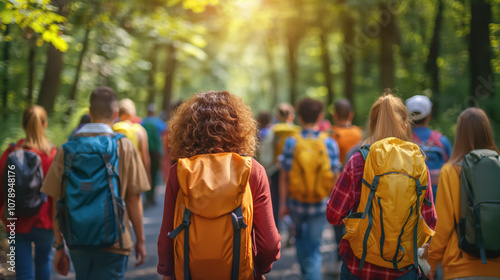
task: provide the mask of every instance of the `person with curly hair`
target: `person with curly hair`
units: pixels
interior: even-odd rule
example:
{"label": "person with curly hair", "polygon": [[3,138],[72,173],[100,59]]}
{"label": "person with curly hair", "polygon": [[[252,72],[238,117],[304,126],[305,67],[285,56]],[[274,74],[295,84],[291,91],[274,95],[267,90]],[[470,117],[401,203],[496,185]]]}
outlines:
{"label": "person with curly hair", "polygon": [[[251,278],[260,279],[272,269],[272,263],[280,258],[280,237],[274,222],[268,181],[264,168],[252,158],[255,154],[257,142],[256,136],[257,126],[250,107],[239,98],[226,91],[219,92],[209,91],[193,96],[178,108],[169,123],[170,131],[168,137],[171,158],[178,161],[171,168],[166,188],[163,218],[158,243],[158,261],[157,271],[166,279],[199,279],[208,277],[214,279],[247,279]],[[237,232],[235,225],[241,225],[241,250],[242,254],[233,254]],[[220,234],[213,234],[222,226],[231,229]],[[234,263],[235,255],[240,261],[235,275]],[[213,220],[220,220],[222,216],[223,222],[215,225]],[[220,243],[228,235],[230,242]],[[184,232],[175,235],[179,228]],[[220,214],[221,209],[230,210]],[[189,254],[184,255],[187,246]]]}

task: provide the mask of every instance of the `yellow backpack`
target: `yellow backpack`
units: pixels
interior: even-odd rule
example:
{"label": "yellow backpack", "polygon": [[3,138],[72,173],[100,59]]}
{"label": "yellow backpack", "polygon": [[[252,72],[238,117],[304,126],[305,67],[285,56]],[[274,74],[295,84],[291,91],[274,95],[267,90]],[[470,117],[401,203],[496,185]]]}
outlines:
{"label": "yellow backpack", "polygon": [[174,239],[175,271],[176,279],[201,279],[244,280],[253,279],[253,266],[252,239],[251,234],[253,222],[253,201],[249,183],[252,161],[251,157],[243,157],[233,153],[221,153],[200,155],[189,158],[178,159],[177,172],[180,189],[177,197],[174,218],[174,230],[168,236]]}
{"label": "yellow backpack", "polygon": [[348,240],[354,253],[361,261],[359,266],[361,270],[365,261],[380,266],[395,269],[399,269],[414,264],[418,267],[417,249],[426,243],[434,233],[428,226],[421,216],[422,203],[431,204],[424,198],[428,184],[428,174],[423,155],[419,147],[413,143],[391,137],[375,142],[371,147],[363,146],[360,150],[365,161],[360,202],[357,211],[344,219],[346,233],[343,238]]}
{"label": "yellow backpack", "polygon": [[283,149],[285,142],[286,138],[300,134],[301,128],[296,125],[288,123],[277,123],[271,127],[274,137],[273,141],[274,151],[274,163],[277,164],[278,162],[278,156],[282,154]]}
{"label": "yellow backpack", "polygon": [[139,147],[139,140],[137,136],[137,133],[140,129],[141,125],[136,123],[131,124],[125,121],[121,121],[116,123],[112,126],[113,131],[120,133],[124,135],[133,142],[134,146],[138,149],[139,153],[141,150]]}
{"label": "yellow backpack", "polygon": [[331,165],[326,146],[323,141],[329,136],[321,132],[317,138],[303,138],[299,133],[296,137],[296,143],[292,165],[289,174],[289,197],[305,203],[316,203],[321,201],[330,195],[335,183],[335,176],[331,169]]}

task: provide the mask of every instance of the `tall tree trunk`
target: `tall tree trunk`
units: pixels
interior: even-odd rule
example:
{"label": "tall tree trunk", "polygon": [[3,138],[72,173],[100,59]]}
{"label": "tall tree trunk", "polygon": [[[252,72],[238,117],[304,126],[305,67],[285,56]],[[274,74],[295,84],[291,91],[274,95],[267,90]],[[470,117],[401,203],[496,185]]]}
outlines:
{"label": "tall tree trunk", "polygon": [[36,45],[36,37],[33,33],[32,38],[29,39],[29,44],[28,65],[28,94],[27,98],[28,104],[32,104],[33,102],[34,83],[35,79],[36,65],[35,61],[36,55],[37,46]]}
{"label": "tall tree trunk", "polygon": [[[354,70],[355,60],[354,53],[348,57],[344,55],[344,80],[345,84],[344,89],[344,95],[351,103],[354,108]],[[351,46],[354,45],[354,20],[352,16],[349,12],[344,12],[342,19],[342,24],[344,36],[344,44]]]}
{"label": "tall tree trunk", "polygon": [[271,31],[268,37],[267,44],[265,51],[268,63],[269,68],[268,75],[271,85],[272,97],[272,108],[273,108],[278,105],[279,85],[279,81],[275,63],[274,58],[274,54],[273,52],[275,44],[273,36],[273,32]]}
{"label": "tall tree trunk", "polygon": [[[491,19],[491,7],[487,0],[476,0],[471,2],[471,13],[470,36],[469,52],[470,52],[471,81],[470,94],[473,100],[474,99],[482,100],[492,98],[495,92],[493,78],[493,73],[491,65],[491,48],[489,26]],[[486,109],[489,116],[494,119],[495,110],[494,106],[490,106],[484,109]]]}
{"label": "tall tree trunk", "polygon": [[[10,41],[4,41],[3,44],[3,61],[2,82],[2,103],[4,115],[6,115],[7,103],[8,97],[7,99],[9,88],[9,76],[8,74],[10,58]],[[6,28],[4,32],[4,37],[9,35],[10,31],[10,25],[6,25]]]}
{"label": "tall tree trunk", "polygon": [[298,88],[298,63],[297,59],[298,55],[298,47],[305,28],[305,23],[300,15],[302,11],[302,0],[294,0],[289,2],[292,6],[294,10],[294,14],[289,17],[286,22],[286,36],[288,53],[288,57],[289,87],[290,103],[294,106],[297,100]]}
{"label": "tall tree trunk", "polygon": [[[55,100],[59,92],[61,79],[61,74],[63,67],[63,53],[58,50],[51,44],[48,47],[46,67],[44,77],[41,86],[38,98],[37,104],[45,108],[46,112],[50,114],[53,110]],[[58,8],[58,14],[65,16],[67,16],[68,10],[68,0],[61,0],[59,1],[52,1],[52,4]]]}
{"label": "tall tree trunk", "polygon": [[290,90],[289,88],[290,101],[293,106],[296,103],[297,91],[297,73],[298,67],[297,58],[297,54],[296,54],[298,46],[289,38],[288,43],[288,60],[289,80],[289,84]]}
{"label": "tall tree trunk", "polygon": [[330,70],[330,58],[328,46],[328,31],[326,27],[322,26],[320,34],[320,41],[321,53],[322,67],[324,78],[325,86],[327,89],[327,103],[325,107],[327,108],[326,113],[327,111],[327,119],[331,115],[328,109],[333,104],[334,96],[334,92],[332,84],[333,82],[333,78],[332,74]]}
{"label": "tall tree trunk", "polygon": [[389,88],[394,86],[394,78],[395,64],[393,54],[393,45],[397,42],[396,22],[395,15],[390,12],[386,4],[380,4],[380,9],[383,13],[390,14],[390,20],[387,22],[383,22],[380,27],[380,59],[379,63],[380,69],[380,84],[381,88]]}
{"label": "tall tree trunk", "polygon": [[163,99],[162,108],[164,112],[167,112],[167,118],[169,118],[170,112],[170,106],[173,88],[174,76],[176,69],[177,64],[176,53],[176,47],[172,44],[168,44],[168,53],[166,61],[166,65],[165,82],[163,93]]}
{"label": "tall tree trunk", "polygon": [[150,53],[149,57],[149,61],[151,64],[151,68],[149,72],[148,71],[147,88],[148,94],[147,103],[146,107],[147,105],[149,108],[149,104],[154,104],[155,100],[156,92],[157,88],[156,87],[156,83],[155,79],[157,71],[157,55],[159,47],[159,45],[155,43],[152,47]]}
{"label": "tall tree trunk", "polygon": [[439,105],[439,94],[440,96],[439,87],[439,69],[437,64],[437,60],[439,53],[440,34],[442,25],[444,5],[443,4],[443,0],[438,0],[438,10],[436,16],[434,30],[429,50],[429,54],[425,66],[426,71],[431,74],[432,85],[431,87],[434,99],[433,108],[433,116],[436,116],[438,111]]}
{"label": "tall tree trunk", "polygon": [[69,96],[69,100],[70,108],[68,108],[68,114],[72,113],[74,109],[74,101],[76,100],[78,89],[78,85],[79,81],[84,58],[86,53],[88,49],[89,41],[89,37],[91,30],[90,26],[86,26],[82,49],[79,55],[79,59],[76,68],[76,70]]}

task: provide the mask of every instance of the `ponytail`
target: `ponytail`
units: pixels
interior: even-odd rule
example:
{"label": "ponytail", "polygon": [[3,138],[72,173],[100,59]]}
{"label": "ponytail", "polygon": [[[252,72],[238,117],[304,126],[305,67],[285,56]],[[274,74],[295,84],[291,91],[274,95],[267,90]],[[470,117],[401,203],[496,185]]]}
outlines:
{"label": "ponytail", "polygon": [[43,151],[48,154],[51,148],[51,145],[47,138],[45,134],[45,129],[48,121],[46,112],[43,107],[36,105],[32,105],[27,108],[24,112],[22,122],[23,128],[26,133],[26,137],[23,143],[23,147],[28,148],[35,149]]}
{"label": "ponytail", "polygon": [[389,137],[395,137],[405,141],[410,141],[411,137],[411,128],[406,108],[400,98],[393,95],[390,89],[385,89],[383,95],[375,102],[370,111],[369,128],[369,137],[366,142],[370,145],[382,139]]}

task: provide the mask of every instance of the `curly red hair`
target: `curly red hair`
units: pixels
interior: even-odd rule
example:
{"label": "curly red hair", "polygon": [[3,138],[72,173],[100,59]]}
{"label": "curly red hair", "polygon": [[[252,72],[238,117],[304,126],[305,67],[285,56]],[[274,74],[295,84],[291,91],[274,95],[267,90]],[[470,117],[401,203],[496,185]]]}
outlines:
{"label": "curly red hair", "polygon": [[241,155],[254,156],[257,143],[257,126],[250,107],[244,103],[242,99],[235,96],[226,91],[218,92],[211,91],[200,93],[192,97],[184,103],[175,111],[173,116],[169,123],[170,131],[168,135],[168,140],[171,159],[186,158],[201,154],[219,153],[226,152],[233,152]]}

